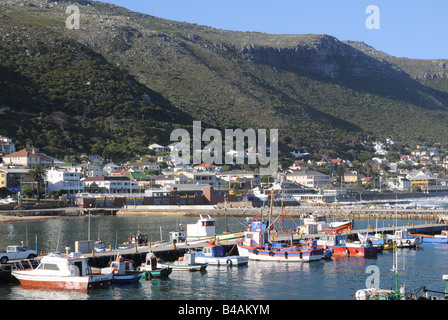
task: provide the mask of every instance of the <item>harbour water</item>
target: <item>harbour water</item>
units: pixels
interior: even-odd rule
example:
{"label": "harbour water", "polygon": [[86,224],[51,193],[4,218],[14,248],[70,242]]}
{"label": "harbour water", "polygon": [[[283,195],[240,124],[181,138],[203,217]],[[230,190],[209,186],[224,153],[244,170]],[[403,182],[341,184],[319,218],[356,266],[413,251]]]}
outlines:
{"label": "harbour water", "polygon": [[[354,300],[356,290],[365,288],[368,276],[367,268],[372,265],[377,266],[380,273],[380,287],[384,289],[395,289],[395,275],[391,270],[393,259],[393,252],[386,251],[371,259],[348,257],[338,257],[311,263],[271,263],[251,261],[247,266],[230,268],[209,266],[204,273],[173,272],[168,279],[154,279],[131,285],[114,286],[109,289],[103,289],[86,293],[29,289],[13,284],[0,285],[0,300]],[[34,249],[36,236],[38,252],[65,251],[65,246],[74,249],[75,240],[88,240],[89,218],[85,216],[22,222],[13,222],[0,225],[0,247],[4,249],[8,245],[22,242]],[[444,292],[446,285],[441,276],[448,273],[448,244],[423,244],[417,249],[398,249],[398,275],[400,285],[405,284],[408,291],[415,290],[423,286],[430,290]],[[95,240],[99,238],[109,245],[126,241],[129,235],[138,231],[148,234],[150,241],[160,241],[160,225],[164,241],[168,239],[168,232],[176,229],[179,224],[195,223],[198,217],[174,217],[168,216],[150,217],[90,216],[90,239]],[[355,222],[355,229],[393,224],[404,226],[411,224],[421,224],[422,220],[359,220]],[[241,218],[216,218],[217,232],[221,232],[228,227],[230,232],[244,229],[245,221]],[[300,220],[296,219],[296,224],[301,224]]]}

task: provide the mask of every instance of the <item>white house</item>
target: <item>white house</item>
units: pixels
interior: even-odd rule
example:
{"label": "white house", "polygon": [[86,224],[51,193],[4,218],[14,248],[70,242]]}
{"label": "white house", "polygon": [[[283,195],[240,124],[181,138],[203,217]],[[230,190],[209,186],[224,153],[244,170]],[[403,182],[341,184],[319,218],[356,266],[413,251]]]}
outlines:
{"label": "white house", "polygon": [[38,165],[45,166],[49,166],[53,165],[53,159],[43,155],[36,153],[32,151],[24,149],[17,152],[12,153],[5,156],[3,156],[3,162],[7,165],[19,165],[27,167],[32,167]]}
{"label": "white house", "polygon": [[151,150],[152,150],[156,152],[168,152],[170,151],[169,148],[168,148],[156,143],[154,143],[147,147]]}
{"label": "white house", "polygon": [[379,142],[375,142],[374,145],[374,149],[376,154],[382,155],[386,155],[388,152],[385,148],[383,144],[384,143]]}
{"label": "white house", "polygon": [[77,172],[69,172],[62,169],[58,169],[52,168],[46,171],[46,182],[47,192],[54,191],[60,191],[65,190],[69,194],[76,194],[74,193],[82,192],[84,188],[84,184],[81,180],[81,174]]}
{"label": "white house", "polygon": [[82,179],[84,186],[84,192],[101,193],[126,194],[139,192],[139,186],[138,181],[134,181],[127,177],[121,176],[108,176],[104,177],[89,177]]}
{"label": "white house", "polygon": [[287,173],[287,180],[292,181],[311,188],[322,188],[326,186],[326,184],[330,182],[330,176],[317,171],[311,170],[297,170],[292,173]]}
{"label": "white house", "polygon": [[10,138],[4,136],[0,136],[0,151],[4,153],[12,153],[16,152],[15,145]]}

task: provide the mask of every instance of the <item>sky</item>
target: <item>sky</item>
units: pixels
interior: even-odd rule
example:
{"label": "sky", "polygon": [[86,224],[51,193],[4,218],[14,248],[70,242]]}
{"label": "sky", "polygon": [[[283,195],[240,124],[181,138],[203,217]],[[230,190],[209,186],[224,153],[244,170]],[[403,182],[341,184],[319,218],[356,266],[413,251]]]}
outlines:
{"label": "sky", "polygon": [[340,40],[350,40],[361,41],[393,56],[420,59],[448,59],[448,0],[307,0],[279,0],[275,1],[261,0],[159,0],[108,0],[103,1],[127,8],[131,10],[162,18],[183,22],[194,23],[220,29],[238,31],[254,31],[275,34],[326,34],[334,36]]}

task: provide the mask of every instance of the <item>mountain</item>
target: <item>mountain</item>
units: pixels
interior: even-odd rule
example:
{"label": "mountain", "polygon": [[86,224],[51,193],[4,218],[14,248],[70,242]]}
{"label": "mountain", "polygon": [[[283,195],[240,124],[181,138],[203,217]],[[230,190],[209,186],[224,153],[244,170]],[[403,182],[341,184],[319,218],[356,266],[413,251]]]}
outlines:
{"label": "mountain", "polygon": [[[341,41],[330,35],[276,35],[263,33],[229,31],[163,19],[129,10],[110,4],[92,1],[0,0],[0,107],[0,123],[3,133],[14,137],[22,143],[37,146],[54,155],[88,152],[101,153],[107,157],[127,157],[146,152],[146,146],[152,142],[169,143],[169,134],[174,127],[190,128],[193,120],[201,120],[204,128],[278,128],[282,151],[299,150],[309,152],[315,157],[340,155],[355,159],[364,147],[364,140],[390,137],[408,143],[435,143],[448,144],[448,81],[446,77],[446,60],[419,60],[393,57],[360,42]],[[80,29],[66,29],[66,7],[75,3],[80,9]]]}

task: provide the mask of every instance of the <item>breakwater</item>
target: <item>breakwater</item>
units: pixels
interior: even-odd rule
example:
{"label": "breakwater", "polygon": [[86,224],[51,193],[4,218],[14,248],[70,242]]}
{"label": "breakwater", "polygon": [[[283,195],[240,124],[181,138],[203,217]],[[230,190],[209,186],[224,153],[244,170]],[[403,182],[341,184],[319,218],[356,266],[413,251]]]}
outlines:
{"label": "breakwater", "polygon": [[[370,219],[413,219],[436,220],[448,215],[448,209],[435,209],[431,210],[425,209],[404,209],[358,208],[356,207],[350,208],[323,206],[321,207],[316,206],[314,207],[289,207],[285,208],[277,207],[273,208],[273,215],[285,214],[295,218],[299,218],[310,213],[318,212],[325,213],[327,218]],[[238,217],[253,217],[260,214],[260,208],[254,208],[208,209],[201,210],[169,208],[161,209],[154,209],[149,206],[146,208],[132,208],[132,205],[127,208],[118,210],[115,215],[120,216],[197,216],[200,214],[209,214],[210,216],[219,217],[231,216]],[[266,208],[261,211],[265,215],[269,214],[269,209]]]}

